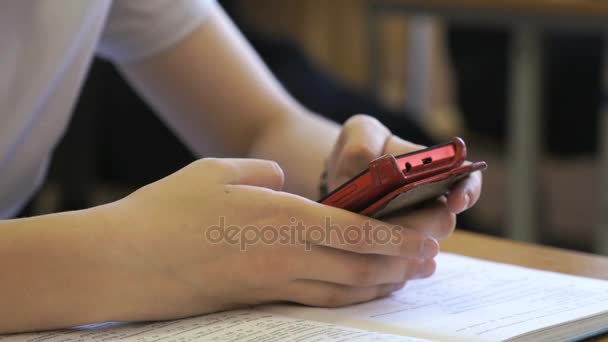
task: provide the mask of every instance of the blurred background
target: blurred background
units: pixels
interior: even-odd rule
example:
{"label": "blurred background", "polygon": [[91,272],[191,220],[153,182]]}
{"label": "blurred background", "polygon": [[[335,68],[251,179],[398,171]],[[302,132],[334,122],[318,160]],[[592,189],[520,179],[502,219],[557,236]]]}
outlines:
{"label": "blurred background", "polygon": [[[219,0],[278,78],[297,99],[316,112],[341,123],[356,112],[374,115],[396,134],[411,141],[428,145],[448,141],[455,135],[463,137],[469,146],[470,160],[487,160],[490,166],[485,175],[483,196],[476,208],[462,217],[458,226],[464,229],[536,241],[546,244],[588,251],[592,250],[601,220],[599,206],[601,191],[600,146],[603,61],[608,59],[604,51],[604,35],[597,30],[570,29],[554,25],[545,30],[528,25],[527,37],[506,19],[499,25],[462,16],[452,19],[445,11],[433,16],[426,8],[421,15],[407,6],[408,1],[338,0],[283,1],[279,0]],[[111,64],[96,59],[88,78],[69,131],[56,151],[48,182],[24,212],[23,216],[83,208],[117,199],[188,164],[194,157],[126,84]],[[513,112],[520,108],[520,118],[530,117],[530,122],[514,123]],[[528,230],[533,225],[534,233],[513,232],[513,224]],[[518,145],[509,140],[528,130]],[[532,213],[516,208],[517,203],[530,206]],[[526,112],[526,108],[538,108],[538,117]],[[528,166],[516,153],[528,153]]]}

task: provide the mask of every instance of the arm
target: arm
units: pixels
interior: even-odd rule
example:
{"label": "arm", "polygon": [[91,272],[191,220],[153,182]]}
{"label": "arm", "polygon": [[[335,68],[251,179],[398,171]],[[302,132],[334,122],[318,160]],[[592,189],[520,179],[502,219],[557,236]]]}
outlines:
{"label": "arm", "polygon": [[114,277],[110,276],[111,264],[111,237],[106,219],[99,215],[100,209],[92,209],[84,211],[59,214],[18,220],[0,221],[0,333],[31,330],[32,328],[47,329],[83,324],[103,320],[110,307],[106,306],[115,301],[110,299]]}
{"label": "arm", "polygon": [[[454,229],[453,214],[442,205],[406,216],[403,228],[316,203],[282,191],[284,173],[276,164],[252,159],[240,160],[201,160],[113,204],[78,212],[0,222],[0,333],[47,329],[111,320],[118,321],[158,320],[176,318],[269,302],[290,301],[317,306],[338,306],[362,302],[383,296],[402,287],[405,281],[433,274],[438,246],[432,236],[443,237]],[[388,130],[370,118],[356,117],[339,132],[337,126],[309,113],[288,96],[242,39],[218,8],[206,24],[172,49],[140,63],[123,67],[124,72],[165,115],[167,120],[199,154],[259,156],[279,161],[285,169],[290,190],[315,197],[318,178],[324,159],[331,155],[330,172],[338,179],[356,171],[372,157],[385,151],[394,152],[416,147],[391,136]],[[292,217],[304,224],[304,236],[297,235],[294,243],[261,244],[250,250],[241,251],[226,240],[212,241],[206,233],[216,225],[220,216],[236,227],[273,227],[278,230],[293,225]],[[386,229],[394,238],[389,245],[361,239],[351,244],[307,240],[306,227],[322,227],[328,216],[334,228],[360,227],[362,237],[368,229]],[[449,196],[462,200],[467,190],[479,195],[479,184],[470,183]],[[312,251],[302,250],[311,244]]]}
{"label": "arm", "polygon": [[205,156],[239,156],[258,157],[278,161],[287,174],[286,190],[314,198],[318,197],[317,186],[324,161],[330,153],[339,132],[338,126],[309,112],[288,95],[227,17],[219,6],[215,6],[207,21],[185,39],[172,48],[156,56],[134,63],[120,66],[125,75],[158,110],[169,124],[197,154]]}
{"label": "arm", "polygon": [[[280,191],[283,183],[283,173],[276,163],[251,159],[237,160],[204,159],[196,162],[168,177],[141,189],[126,198],[108,205],[82,211],[0,222],[0,334],[68,327],[104,321],[143,321],[173,319],[268,302],[289,301],[318,306],[337,306],[360,302],[383,296],[403,286],[404,281],[430,275],[435,268],[433,258],[438,252],[437,243],[423,234],[370,219],[366,222],[358,215],[329,207]],[[343,243],[344,238],[321,240],[306,232],[308,227],[322,227],[325,217],[331,217],[334,234],[344,228],[360,227],[362,237],[366,229],[384,229],[392,238],[390,244],[379,245],[365,239]],[[293,235],[288,239],[271,241],[252,238],[253,227],[276,230],[275,237],[282,231]],[[233,232],[224,234],[222,217]],[[293,225],[292,218],[298,218],[302,230]]]}
{"label": "arm", "polygon": [[[216,5],[205,23],[176,45],[152,57],[121,66],[127,77],[158,110],[164,118],[195,151],[202,155],[255,157],[277,161],[286,173],[285,190],[313,199],[318,199],[318,184],[325,160],[329,160],[328,171],[330,189],[334,188],[367,167],[369,161],[386,153],[401,154],[422,148],[391,135],[390,131],[376,120],[368,117],[357,116],[347,122],[342,128],[306,110],[287,94],[235,27],[220,7]],[[476,173],[451,193],[446,204],[438,206],[441,213],[451,212],[449,221],[455,221],[455,215],[471,207],[479,197],[481,189],[481,174]],[[438,217],[437,212],[420,213],[420,217]]]}

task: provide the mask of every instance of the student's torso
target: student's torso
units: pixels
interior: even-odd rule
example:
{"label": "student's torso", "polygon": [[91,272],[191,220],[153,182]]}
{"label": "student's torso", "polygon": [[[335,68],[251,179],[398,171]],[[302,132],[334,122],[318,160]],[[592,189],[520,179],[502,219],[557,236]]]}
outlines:
{"label": "student's torso", "polygon": [[54,147],[66,128],[77,95],[101,34],[112,0],[0,0],[0,219],[14,214],[37,188],[42,181],[50,155]]}

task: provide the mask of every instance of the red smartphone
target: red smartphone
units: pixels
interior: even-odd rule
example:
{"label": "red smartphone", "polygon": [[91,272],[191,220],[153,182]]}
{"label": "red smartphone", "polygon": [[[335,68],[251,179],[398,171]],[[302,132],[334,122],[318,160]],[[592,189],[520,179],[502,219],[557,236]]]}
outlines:
{"label": "red smartphone", "polygon": [[455,137],[450,143],[439,145],[419,151],[398,156],[388,154],[370,162],[369,168],[363,171],[352,179],[339,187],[319,202],[328,205],[374,217],[383,217],[425,201],[442,195],[448,192],[453,184],[467,177],[470,173],[487,168],[487,163],[479,162],[463,165],[467,155],[466,146],[463,140]]}

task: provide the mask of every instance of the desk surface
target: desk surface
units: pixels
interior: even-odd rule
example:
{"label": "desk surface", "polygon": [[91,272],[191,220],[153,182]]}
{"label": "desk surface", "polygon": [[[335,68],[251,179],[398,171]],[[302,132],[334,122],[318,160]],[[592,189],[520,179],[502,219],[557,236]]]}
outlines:
{"label": "desk surface", "polygon": [[[456,253],[477,258],[527,267],[569,274],[604,279],[608,279],[608,257],[597,256],[583,253],[574,252],[522,243],[460,231],[454,234],[451,238],[441,243],[442,251]],[[604,336],[591,340],[598,342],[608,342],[608,336]]]}
{"label": "desk surface", "polygon": [[445,251],[493,261],[518,265],[533,268],[569,274],[608,280],[608,257],[599,256],[583,253],[575,252],[523,243],[460,231],[454,234],[451,238],[441,243],[441,249]]}
{"label": "desk surface", "polygon": [[431,9],[448,9],[502,11],[517,12],[522,14],[550,16],[577,16],[608,17],[608,1],[602,0],[375,0],[375,2],[382,4],[405,5],[418,6]]}

